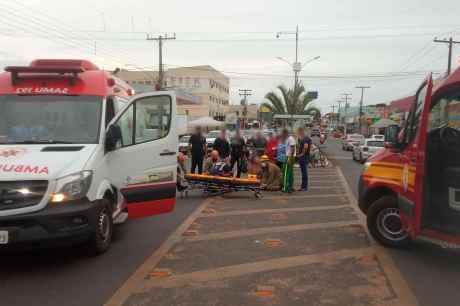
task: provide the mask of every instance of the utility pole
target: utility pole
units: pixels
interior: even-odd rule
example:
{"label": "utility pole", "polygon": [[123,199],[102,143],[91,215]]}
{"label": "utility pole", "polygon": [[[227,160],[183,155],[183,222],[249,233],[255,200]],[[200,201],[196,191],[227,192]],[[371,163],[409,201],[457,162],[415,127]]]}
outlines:
{"label": "utility pole", "polygon": [[363,108],[364,90],[370,88],[370,86],[358,86],[355,88],[361,89],[361,97],[359,107],[359,133],[363,132],[362,131],[362,124]]}
{"label": "utility pole", "polygon": [[336,118],[335,111],[336,105],[331,105],[332,113],[332,119],[333,117],[332,122],[336,123],[334,122],[336,122]]}
{"label": "utility pole", "polygon": [[[344,104],[345,114],[346,117],[348,111],[349,105],[348,101],[349,97],[351,97],[352,94],[350,93],[343,93],[342,95],[344,100]],[[344,124],[344,129],[346,135],[347,133],[346,118],[345,116]]]}
{"label": "utility pole", "polygon": [[448,68],[447,72],[448,76],[451,72],[452,66],[452,53],[453,45],[456,44],[460,44],[460,41],[454,41],[452,37],[451,36],[448,40],[446,39],[441,40],[436,38],[435,37],[434,42],[439,43],[447,43],[448,45]]}
{"label": "utility pole", "polygon": [[160,35],[157,37],[152,37],[149,35],[147,35],[147,40],[150,41],[158,41],[159,47],[159,73],[157,86],[157,90],[159,90],[163,89],[164,72],[163,61],[163,41],[166,40],[174,40],[176,39],[176,35],[175,32],[172,36],[168,36],[168,34]]}
{"label": "utility pole", "polygon": [[242,98],[243,96],[243,126],[247,125],[246,124],[247,116],[247,97],[251,96],[252,94],[252,90],[248,89],[239,89],[239,94]]}

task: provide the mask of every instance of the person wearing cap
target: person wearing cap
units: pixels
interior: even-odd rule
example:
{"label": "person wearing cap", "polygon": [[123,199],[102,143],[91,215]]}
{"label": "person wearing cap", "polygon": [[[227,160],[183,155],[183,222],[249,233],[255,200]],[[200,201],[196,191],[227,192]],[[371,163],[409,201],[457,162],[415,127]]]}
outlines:
{"label": "person wearing cap", "polygon": [[219,153],[217,150],[213,150],[210,155],[205,161],[204,166],[204,173],[209,174],[211,174],[214,164],[215,164],[220,161],[220,158]]}
{"label": "person wearing cap", "polygon": [[275,163],[271,162],[267,155],[263,155],[261,158],[261,186],[264,190],[271,191],[278,191],[281,189],[282,179],[281,171],[279,167]]}

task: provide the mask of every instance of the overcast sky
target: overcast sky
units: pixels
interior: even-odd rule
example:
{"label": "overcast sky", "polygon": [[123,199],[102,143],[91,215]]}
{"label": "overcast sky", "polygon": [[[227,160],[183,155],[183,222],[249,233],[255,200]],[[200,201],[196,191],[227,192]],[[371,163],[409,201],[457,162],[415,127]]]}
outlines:
{"label": "overcast sky", "polygon": [[[434,36],[441,38],[452,36],[460,41],[460,0],[429,1],[421,0],[352,0],[283,0],[220,1],[201,0],[193,1],[173,0],[163,1],[89,0],[69,1],[47,0],[0,0],[0,32],[2,43],[0,54],[0,65],[26,62],[37,57],[60,58],[90,58],[105,68],[121,67],[128,68],[158,66],[156,43],[145,39],[147,32],[157,35],[164,32],[177,34],[177,40],[165,42],[164,61],[170,67],[198,65],[211,65],[227,74],[231,79],[232,103],[239,103],[238,88],[253,89],[252,103],[260,103],[266,93],[281,83],[292,87],[293,81],[291,67],[277,58],[281,56],[292,63],[295,55],[294,35],[282,35],[278,40],[275,36],[277,31],[294,31],[297,24],[300,28],[300,61],[304,62],[316,56],[322,58],[307,65],[302,73],[302,81],[308,90],[317,90],[320,97],[314,104],[327,112],[343,93],[353,93],[352,105],[357,105],[361,92],[354,86],[365,85],[373,87],[366,92],[365,103],[372,104],[390,101],[413,93],[427,71],[445,72],[447,65],[447,45],[432,43]],[[460,44],[454,48],[454,66],[459,66]]]}

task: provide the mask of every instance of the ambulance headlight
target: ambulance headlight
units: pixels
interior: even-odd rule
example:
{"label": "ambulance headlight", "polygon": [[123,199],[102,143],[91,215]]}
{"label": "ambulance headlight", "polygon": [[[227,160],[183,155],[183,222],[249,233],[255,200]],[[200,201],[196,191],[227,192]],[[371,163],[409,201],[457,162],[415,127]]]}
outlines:
{"label": "ambulance headlight", "polygon": [[81,172],[73,174],[57,179],[56,184],[55,192],[51,195],[51,202],[55,203],[73,200],[77,200],[85,197],[90,187],[92,179],[92,171],[81,171]]}

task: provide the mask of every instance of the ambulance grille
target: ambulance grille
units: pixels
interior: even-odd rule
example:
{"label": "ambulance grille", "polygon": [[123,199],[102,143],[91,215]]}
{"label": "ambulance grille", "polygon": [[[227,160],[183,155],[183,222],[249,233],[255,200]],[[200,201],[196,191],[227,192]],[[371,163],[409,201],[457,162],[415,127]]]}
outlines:
{"label": "ambulance grille", "polygon": [[47,190],[48,185],[48,181],[41,181],[34,180],[30,181],[0,181],[0,211],[22,208],[37,205],[43,198]]}

